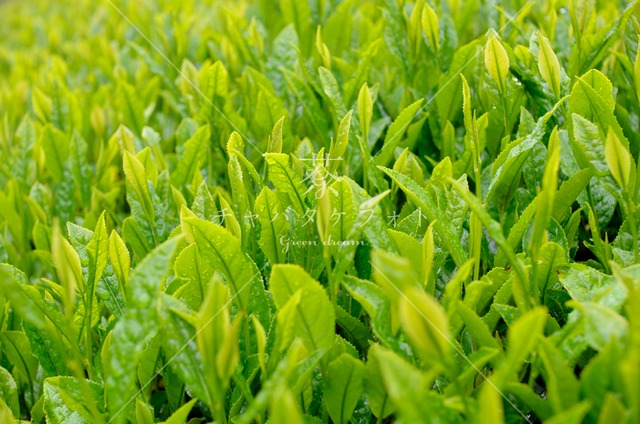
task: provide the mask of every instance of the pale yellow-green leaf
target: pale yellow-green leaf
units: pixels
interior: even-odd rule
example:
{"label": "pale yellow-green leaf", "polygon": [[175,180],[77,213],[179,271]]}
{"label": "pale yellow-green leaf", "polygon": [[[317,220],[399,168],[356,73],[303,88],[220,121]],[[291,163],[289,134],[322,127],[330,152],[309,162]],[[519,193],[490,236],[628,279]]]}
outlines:
{"label": "pale yellow-green leaf", "polygon": [[270,153],[282,153],[283,137],[283,128],[285,117],[286,116],[282,116],[275,124],[269,141],[267,151]]}
{"label": "pale yellow-green leaf", "polygon": [[627,189],[629,187],[633,165],[633,160],[628,150],[626,149],[617,135],[612,129],[609,129],[605,145],[605,155],[608,167],[613,177],[616,181],[623,189]]}
{"label": "pale yellow-green leaf", "polygon": [[338,131],[335,142],[331,147],[329,151],[327,167],[330,174],[332,174],[336,171],[340,164],[348,146],[349,134],[353,110],[350,110],[345,116],[339,124]]}
{"label": "pale yellow-green leaf", "polygon": [[61,286],[63,287],[65,311],[69,313],[73,311],[76,291],[84,286],[80,259],[78,254],[68,240],[64,238],[57,223],[53,226],[52,237],[52,242],[51,246],[53,263],[60,281]]}
{"label": "pale yellow-green leaf", "polygon": [[124,242],[118,233],[114,229],[109,238],[109,257],[116,275],[120,282],[125,286],[129,279],[131,261],[129,252]]}
{"label": "pale yellow-green leaf", "polygon": [[494,384],[490,380],[486,380],[480,389],[478,398],[479,410],[474,422],[478,424],[488,423],[497,424],[501,424],[505,422],[504,415],[504,409],[501,394]]}
{"label": "pale yellow-green leaf", "polygon": [[636,90],[637,97],[640,102],[640,43],[639,43],[635,62],[634,67],[634,79]]}
{"label": "pale yellow-green leaf", "polygon": [[262,371],[266,373],[266,356],[267,336],[264,328],[257,317],[254,315],[251,316],[255,332],[257,344],[258,352],[258,361]]}
{"label": "pale yellow-green leaf", "polygon": [[300,424],[304,424],[305,421],[301,412],[298,400],[294,397],[284,381],[278,384],[273,394],[270,398],[269,408],[270,416],[270,422],[277,423]]}
{"label": "pale yellow-green leaf", "polygon": [[435,298],[427,294],[421,288],[411,287],[406,290],[400,300],[400,318],[403,329],[425,360],[446,363],[450,349],[449,323],[445,311]]}
{"label": "pale yellow-green leaf", "polygon": [[361,86],[358,96],[358,114],[361,127],[361,132],[363,140],[363,145],[366,146],[366,142],[371,122],[373,110],[373,105],[369,88],[366,83]]}
{"label": "pale yellow-green leaf", "polygon": [[440,47],[439,34],[439,23],[437,14],[429,4],[426,1],[422,10],[421,19],[422,27],[432,48],[438,51]]}
{"label": "pale yellow-green leaf", "polygon": [[223,283],[218,275],[209,285],[207,295],[196,318],[196,339],[198,347],[203,359],[204,370],[206,378],[219,388],[224,390],[239,361],[238,334],[238,325],[241,314],[237,316],[233,324],[230,323],[229,303],[230,297],[229,287]]}
{"label": "pale yellow-green leaf", "polygon": [[317,28],[315,42],[316,48],[322,60],[324,68],[331,69],[331,55],[329,50],[325,43],[323,42],[322,35],[321,27],[319,25]]}
{"label": "pale yellow-green leaf", "polygon": [[504,94],[506,78],[509,71],[510,61],[507,53],[504,47],[498,39],[495,34],[491,34],[488,39],[485,47],[484,58],[485,65],[491,78],[496,82],[499,88],[500,92]]}
{"label": "pale yellow-green leaf", "polygon": [[317,210],[317,227],[320,238],[323,242],[327,241],[330,233],[331,204],[330,199],[329,190],[323,177],[320,172],[316,172],[314,185],[317,189],[317,197],[318,201]]}
{"label": "pale yellow-green leaf", "polygon": [[555,96],[559,98],[560,96],[560,88],[561,76],[560,65],[557,57],[553,50],[549,41],[545,36],[538,32],[539,43],[540,45],[538,57],[538,67],[541,74],[552,90]]}
{"label": "pale yellow-green leaf", "polygon": [[422,244],[422,249],[423,263],[422,274],[421,278],[423,286],[427,287],[430,279],[433,266],[434,250],[434,240],[433,231],[434,221],[428,227],[424,236]]}

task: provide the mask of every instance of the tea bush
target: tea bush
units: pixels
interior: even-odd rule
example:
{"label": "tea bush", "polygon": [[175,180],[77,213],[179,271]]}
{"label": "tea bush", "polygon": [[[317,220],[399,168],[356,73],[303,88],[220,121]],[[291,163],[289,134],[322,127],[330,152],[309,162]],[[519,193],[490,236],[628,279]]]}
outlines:
{"label": "tea bush", "polygon": [[53,423],[391,423],[640,423],[640,266],[638,193],[640,189],[640,25],[637,2],[582,0],[397,0],[79,1],[11,0],[0,3],[0,422]]}

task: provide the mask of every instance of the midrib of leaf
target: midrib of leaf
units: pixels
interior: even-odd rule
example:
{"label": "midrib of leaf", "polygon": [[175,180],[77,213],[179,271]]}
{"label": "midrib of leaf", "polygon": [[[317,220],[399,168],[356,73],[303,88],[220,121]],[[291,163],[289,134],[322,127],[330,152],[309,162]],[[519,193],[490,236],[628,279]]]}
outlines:
{"label": "midrib of leaf", "polygon": [[144,239],[140,234],[140,229],[137,222],[134,220],[132,220],[132,224],[134,224],[134,227],[131,227],[135,230],[133,234],[134,234],[139,244],[144,247],[147,252],[148,253],[151,249],[147,244],[147,240]]}
{"label": "midrib of leaf", "polygon": [[[99,227],[93,236],[96,241],[96,248],[95,255],[92,255],[91,252],[88,252],[90,261],[89,266],[90,274],[87,283],[91,285],[89,287],[90,293],[91,298],[95,290],[97,284],[97,280],[101,277],[97,275],[98,259],[101,253],[99,240],[105,236],[102,232],[104,227],[98,226]],[[106,245],[106,254],[108,258],[108,239]]]}
{"label": "midrib of leaf", "polygon": [[[604,100],[591,85],[582,79],[578,79],[578,83],[582,85],[583,90],[585,90],[587,95],[584,96],[587,100],[589,104],[589,107],[593,113],[593,116],[597,122],[598,127],[602,130],[606,130],[606,127],[602,121],[601,116],[601,110],[597,108],[606,102]],[[591,96],[595,96],[597,100],[595,103]]]}
{"label": "midrib of leaf", "polygon": [[[544,55],[545,63],[550,80],[550,85],[554,85],[555,83],[555,72],[552,66],[551,67],[551,62],[552,58],[547,54],[547,49],[543,48],[541,48],[542,54]],[[555,89],[553,88],[555,87],[551,86],[552,90]]]}
{"label": "midrib of leaf", "polygon": [[140,134],[141,130],[140,126],[137,119],[135,112],[135,109],[131,103],[129,93],[125,86],[122,87],[122,88],[128,110],[137,134]]}
{"label": "midrib of leaf", "polygon": [[196,160],[194,160],[198,153],[200,149],[194,149],[196,150],[189,155],[189,160],[187,165],[187,169],[185,173],[180,179],[179,184],[183,185],[188,181],[188,177],[194,172],[195,172]]}
{"label": "midrib of leaf", "polygon": [[[54,326],[59,333],[70,342],[70,345],[74,347],[79,353],[81,353],[77,345],[76,346],[76,341],[72,340],[70,336],[67,332],[63,331],[62,329],[49,314],[46,309],[41,307],[41,306],[38,302],[32,301],[34,302],[29,302],[32,304],[44,314]],[[29,296],[25,294],[28,299]],[[44,302],[46,300],[40,299]]]}
{"label": "midrib of leaf", "polygon": [[[298,301],[296,305],[296,309],[301,318],[302,321],[309,336],[313,349],[316,350],[318,349],[317,344],[314,338],[309,325],[307,321],[306,317],[303,313]],[[294,294],[290,286],[287,278],[283,278],[289,294],[289,300]],[[303,288],[301,287],[299,290]]]}
{"label": "midrib of leaf", "polygon": [[558,250],[556,246],[553,250],[553,255],[549,261],[549,265],[545,274],[544,284],[542,288],[541,289],[540,295],[542,296],[542,300],[544,300],[544,297],[548,283],[550,276],[553,271],[552,270],[555,259],[556,258]]}
{"label": "midrib of leaf", "polygon": [[280,257],[280,250],[278,247],[276,230],[274,225],[272,216],[271,205],[269,200],[269,196],[265,193],[265,201],[269,218],[271,218],[269,224],[271,229],[272,235],[272,241],[273,247],[276,255],[276,259],[279,264],[281,260]]}
{"label": "midrib of leaf", "polygon": [[28,366],[25,361],[22,354],[13,341],[10,337],[5,337],[4,339],[11,345],[13,349],[17,354],[17,355],[20,359],[21,363],[22,363],[27,374],[27,377],[30,383],[30,387],[34,386],[33,385],[33,379],[29,370]]}
{"label": "midrib of leaf", "polygon": [[200,271],[199,260],[198,258],[200,254],[200,252],[196,249],[194,253],[194,265],[196,272],[198,283],[200,290],[201,299],[204,300],[204,289]]}
{"label": "midrib of leaf", "polygon": [[[202,378],[202,374],[198,372],[194,373],[196,374],[200,384],[203,388],[210,404],[213,404],[213,399],[209,389],[209,386],[206,381]],[[190,370],[197,370],[200,368],[200,364],[196,360],[193,354],[191,349],[182,349],[187,352],[186,356],[188,361],[190,365]],[[183,319],[176,313],[173,314],[178,317],[176,319]],[[191,324],[187,322],[188,325],[192,325]],[[174,311],[172,308],[172,312]]]}
{"label": "midrib of leaf", "polygon": [[281,164],[276,160],[274,160],[274,163],[278,165],[277,166],[281,168],[294,191],[299,202],[303,211],[306,209],[306,205],[305,205],[303,200],[300,196],[293,180],[287,171],[287,169]]}
{"label": "midrib of leaf", "polygon": [[[340,233],[341,241],[344,241],[345,239],[344,220],[347,218],[342,218],[344,219],[340,219]],[[341,212],[344,212],[345,208],[344,203],[344,189],[340,189],[340,202]],[[342,187],[342,182],[341,185]]]}
{"label": "midrib of leaf", "polygon": [[[150,222],[149,222],[154,240],[154,244],[158,244],[158,236],[156,231],[155,220],[151,214],[152,206],[149,205],[147,196],[145,196],[145,191],[148,192],[148,186],[146,186],[147,190],[143,190],[143,186],[136,172],[132,172],[135,183],[138,188],[137,192],[143,206],[144,211],[147,218]],[[144,182],[146,183],[146,179]],[[150,198],[150,192],[149,195]]]}
{"label": "midrib of leaf", "polygon": [[[595,65],[595,60],[599,57],[602,52],[608,48],[608,44],[612,37],[616,34],[620,27],[623,21],[627,22],[628,14],[629,13],[625,13],[617,19],[615,23],[603,38],[604,42],[600,43],[597,49],[594,52],[593,50],[584,56],[585,63],[587,59],[589,62],[585,64],[582,64],[582,67],[578,73],[579,74],[583,74],[582,70],[587,69],[592,69]],[[635,5],[631,5],[626,12],[633,9]],[[584,49],[580,49],[580,56],[584,51]],[[583,16],[583,20],[587,18]]]}
{"label": "midrib of leaf", "polygon": [[238,151],[234,149],[231,149],[231,152],[233,152],[240,163],[249,174],[258,186],[259,190],[264,186],[260,177],[257,171],[251,162],[245,157],[243,153]]}
{"label": "midrib of leaf", "polygon": [[[117,295],[114,293],[112,288],[110,284],[106,283],[106,281],[105,280],[105,285],[106,285],[111,296],[114,300],[120,312],[121,316],[125,315],[121,305],[119,304],[121,303],[116,300],[117,299]],[[116,281],[118,281],[118,280],[117,276],[114,275]]]}
{"label": "midrib of leaf", "polygon": [[[121,262],[120,253],[116,248],[117,253],[116,258],[115,257],[119,271],[119,274],[122,275],[123,280],[124,280],[125,272],[125,268],[123,267],[123,263]],[[112,258],[111,262],[114,266],[115,264],[114,262]],[[125,281],[122,281],[122,284],[124,288]],[[118,279],[117,277],[116,275],[116,279]]]}
{"label": "midrib of leaf", "polygon": [[349,374],[347,379],[347,383],[344,388],[341,399],[340,412],[340,423],[344,423],[344,419],[345,407],[346,399],[349,387],[351,384],[352,377],[354,370],[354,369],[353,365],[350,369]]}
{"label": "midrib of leaf", "polygon": [[384,413],[388,397],[387,392],[385,389],[383,392],[383,396],[381,404],[380,415],[381,417],[384,416]]}
{"label": "midrib of leaf", "polygon": [[[53,360],[54,356],[55,355],[51,355],[52,349],[49,348],[49,344],[47,343],[43,343],[39,345],[45,349],[47,357],[51,360],[50,361],[54,366],[58,375],[64,375],[64,369],[61,371],[58,367],[58,361]],[[60,333],[56,330],[56,334],[60,340],[61,342],[61,337]],[[34,331],[40,331],[36,328],[34,328]]]}
{"label": "midrib of leaf", "polygon": [[[454,261],[459,267],[467,261],[466,252],[462,249],[460,244],[456,239],[450,224],[446,219],[447,217],[442,216],[439,209],[436,204],[430,206],[427,202],[433,203],[433,201],[423,188],[416,183],[409,177],[387,168],[383,167],[378,167],[393,179],[405,193],[409,199],[422,209],[430,221],[437,221],[434,225],[436,230],[441,236]],[[409,185],[415,185],[415,190],[411,189]],[[407,178],[404,182],[399,179]]]}
{"label": "midrib of leaf", "polygon": [[53,149],[53,153],[55,162],[58,163],[61,175],[61,179],[62,178],[64,173],[63,174],[64,163],[63,163],[59,154],[59,150],[51,129],[50,127],[49,130],[49,139],[51,140],[51,144]]}
{"label": "midrib of leaf", "polygon": [[[504,97],[505,83],[505,77],[507,76],[503,76],[500,71],[500,66],[498,58],[497,50],[495,44],[492,47],[495,65],[500,79],[499,83],[500,89],[500,91],[504,94],[502,94]],[[494,41],[497,42],[497,40]],[[505,112],[506,114],[506,109]]]}
{"label": "midrib of leaf", "polygon": [[192,226],[192,229],[198,231],[211,249],[216,255],[220,261],[224,269],[225,275],[234,288],[236,295],[237,300],[239,304],[241,310],[246,311],[246,309],[239,294],[240,292],[238,288],[237,283],[234,278],[226,262],[221,254],[214,244],[207,238],[205,233],[196,226]]}

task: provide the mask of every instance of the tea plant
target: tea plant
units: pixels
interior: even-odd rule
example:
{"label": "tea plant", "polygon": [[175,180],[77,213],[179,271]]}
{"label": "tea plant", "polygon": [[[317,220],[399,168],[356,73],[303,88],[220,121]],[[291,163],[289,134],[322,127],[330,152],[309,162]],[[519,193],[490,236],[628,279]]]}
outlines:
{"label": "tea plant", "polygon": [[71,423],[367,423],[372,422],[435,423],[640,423],[640,261],[638,196],[640,189],[640,25],[637,2],[613,1],[346,0],[78,2],[8,1],[0,3],[0,395],[0,422]]}

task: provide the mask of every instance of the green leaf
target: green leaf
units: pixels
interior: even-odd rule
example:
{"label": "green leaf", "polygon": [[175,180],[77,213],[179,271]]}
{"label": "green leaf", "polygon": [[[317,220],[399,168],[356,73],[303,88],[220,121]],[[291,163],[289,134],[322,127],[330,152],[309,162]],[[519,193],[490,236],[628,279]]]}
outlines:
{"label": "green leaf", "polygon": [[332,254],[336,256],[340,255],[344,243],[354,242],[350,238],[357,216],[356,206],[351,186],[346,179],[340,178],[325,190],[329,197],[330,210],[329,215],[329,238],[327,244]]}
{"label": "green leaf", "polygon": [[389,127],[386,134],[383,146],[376,156],[374,158],[374,164],[378,166],[386,166],[393,156],[395,149],[402,140],[402,138],[410,123],[417,115],[420,112],[422,103],[425,99],[420,99],[403,109],[402,111]]}
{"label": "green leaf", "polygon": [[188,417],[197,400],[198,399],[193,399],[183,405],[170,416],[163,424],[182,424],[188,421]]}
{"label": "green leaf", "polygon": [[423,356],[425,361],[437,360],[443,365],[448,362],[451,345],[448,319],[442,307],[434,298],[417,288],[409,288],[404,294],[400,301],[400,317],[405,333]]}
{"label": "green leaf", "polygon": [[268,153],[264,155],[267,163],[270,180],[279,191],[288,195],[290,199],[290,203],[296,212],[303,215],[307,207],[305,201],[307,189],[299,175],[294,172],[290,166],[289,155],[278,153]]}
{"label": "green leaf", "polygon": [[226,229],[214,223],[205,221],[194,217],[184,217],[182,221],[182,228],[189,242],[195,243],[202,258],[213,269],[222,273],[230,287],[235,300],[242,311],[250,313],[249,301],[253,286],[262,287],[262,277],[256,265],[242,250],[239,239],[235,237]]}
{"label": "green leaf", "polygon": [[484,57],[485,66],[491,77],[499,87],[501,93],[505,93],[506,87],[506,80],[509,70],[510,65],[509,58],[505,49],[501,42],[498,39],[495,33],[493,33],[489,36],[485,46]]}
{"label": "green leaf", "polygon": [[493,163],[492,170],[493,177],[490,184],[484,201],[487,203],[493,199],[500,199],[504,202],[510,198],[513,188],[519,181],[522,170],[526,161],[536,144],[541,142],[546,130],[546,124],[563,102],[561,99],[552,109],[540,118],[539,118],[533,131],[526,136],[523,140],[513,142],[508,148],[503,150]]}
{"label": "green leaf", "polygon": [[329,347],[333,344],[335,321],[335,313],[328,296],[323,287],[300,267],[296,265],[289,265],[279,264],[273,266],[270,281],[270,285],[274,301],[279,310],[278,317],[278,327],[282,333],[282,346],[288,346],[293,337],[301,337],[310,351]]}
{"label": "green leaf", "polygon": [[204,373],[204,368],[202,358],[197,346],[195,328],[195,315],[184,310],[187,308],[168,295],[164,295],[162,299],[163,307],[161,336],[162,340],[162,350],[167,358],[172,358],[167,364],[179,377],[182,382],[198,397],[207,401],[211,398]]}
{"label": "green leaf", "polygon": [[52,250],[52,260],[62,287],[64,291],[64,302],[66,313],[72,313],[75,301],[76,290],[80,289],[84,289],[85,284],[82,267],[79,255],[73,247],[62,235],[57,224],[53,229],[51,246]]}
{"label": "green leaf", "polygon": [[369,281],[361,280],[351,276],[346,276],[342,282],[353,298],[359,302],[371,318],[373,332],[381,341],[385,345],[395,350],[400,348],[400,344],[391,328],[391,306],[389,300],[382,289]]}
{"label": "green leaf", "polygon": [[540,306],[529,311],[520,317],[510,326],[508,334],[508,342],[507,355],[506,359],[501,366],[499,372],[499,377],[494,378],[499,388],[508,380],[512,378],[522,365],[522,363],[527,357],[539,344],[539,339],[542,335],[547,317],[546,309]]}
{"label": "green leaf", "polygon": [[270,153],[282,153],[283,141],[283,131],[285,116],[284,116],[278,120],[274,126],[271,135],[269,142],[267,151]]}
{"label": "green leaf", "polygon": [[421,17],[421,22],[422,28],[430,44],[435,51],[438,51],[440,48],[439,31],[439,23],[437,14],[429,4],[425,2],[422,10]]}
{"label": "green leaf", "polygon": [[557,414],[550,418],[545,421],[546,423],[555,424],[577,424],[582,423],[585,416],[588,412],[591,407],[590,402],[583,401],[573,405],[568,409]]}
{"label": "green leaf", "polygon": [[25,320],[22,325],[24,334],[28,337],[32,353],[37,359],[45,373],[50,376],[63,375],[69,375],[68,364],[71,360],[68,345],[65,344],[63,339],[56,330],[55,326],[48,322],[43,325],[44,328],[39,328]]}
{"label": "green leaf", "polygon": [[612,308],[593,302],[581,302],[571,301],[568,305],[579,310],[584,318],[584,338],[591,348],[600,351],[609,343],[618,340],[624,340],[628,334],[628,321],[619,314]]}
{"label": "green leaf", "polygon": [[336,423],[348,423],[350,420],[359,398],[363,391],[363,383],[365,371],[365,365],[359,360],[348,354],[343,354],[329,364],[326,376],[324,402],[331,418]]}
{"label": "green leaf", "polygon": [[134,131],[135,134],[140,135],[145,124],[144,111],[144,106],[136,92],[136,89],[125,81],[119,81],[117,89],[117,102],[119,110],[125,124]]}
{"label": "green leaf", "polygon": [[[368,356],[364,378],[364,389],[373,415],[380,419],[384,419],[396,410],[390,399],[385,387],[380,364],[378,358],[374,353]],[[373,353],[378,348],[374,347],[370,351]]]}
{"label": "green leaf", "polygon": [[20,416],[20,409],[18,397],[18,388],[14,379],[12,375],[4,368],[0,366],[0,399],[3,400],[10,410],[14,417]]}
{"label": "green leaf", "polygon": [[608,78],[599,71],[594,69],[590,71],[578,79],[572,90],[569,102],[569,112],[573,114],[577,114],[597,124],[602,141],[606,138],[607,132],[611,129],[627,149],[628,147],[628,142],[619,123],[614,115],[615,103],[612,92],[613,88],[612,84]]}
{"label": "green leaf", "polygon": [[358,116],[361,127],[360,131],[362,136],[361,147],[364,151],[365,154],[369,154],[368,138],[369,130],[371,126],[371,121],[373,113],[373,104],[370,91],[368,86],[365,82],[361,88],[358,95]]}
{"label": "green leaf", "polygon": [[267,187],[263,187],[255,202],[255,209],[260,225],[260,236],[258,243],[269,260],[271,264],[283,263],[287,253],[283,252],[284,247],[281,242],[281,238],[289,235],[289,224],[279,199],[273,191]]}
{"label": "green leaf", "polygon": [[124,242],[115,230],[111,232],[109,239],[109,259],[121,285],[126,286],[129,279],[131,262],[131,258]]}
{"label": "green leaf", "polygon": [[539,32],[537,34],[540,45],[538,56],[538,68],[541,74],[553,92],[557,99],[560,97],[561,70],[559,62],[557,57],[553,50],[549,41],[543,34]]}
{"label": "green leaf", "polygon": [[561,222],[570,210],[572,205],[587,186],[593,175],[592,169],[586,168],[575,174],[570,178],[561,184],[554,199],[553,208],[553,219]]}
{"label": "green leaf", "polygon": [[554,413],[559,413],[568,409],[579,401],[579,385],[573,371],[567,364],[564,359],[561,352],[547,339],[542,339],[540,343],[540,353],[542,361],[544,365],[543,375],[547,386],[547,399],[551,403]]}
{"label": "green leaf", "polygon": [[461,245],[455,231],[447,217],[443,216],[436,204],[435,200],[421,187],[409,177],[387,168],[379,168],[392,178],[405,193],[410,200],[420,207],[430,222],[435,222],[434,226],[436,231],[445,244],[457,265],[461,265],[467,260],[467,256],[466,252]]}
{"label": "green leaf", "polygon": [[73,377],[54,377],[45,380],[43,389],[44,393],[44,410],[48,422],[57,423],[99,423],[106,422],[106,415],[103,404],[103,390],[101,386],[94,382],[87,380],[81,382],[77,379]]}
{"label": "green leaf", "polygon": [[327,171],[331,173],[335,172],[343,159],[348,146],[350,125],[353,111],[351,110],[343,118],[339,125],[335,143],[331,145],[327,159],[328,163],[328,167]]}
{"label": "green leaf", "polygon": [[27,284],[25,275],[9,265],[4,264],[0,264],[0,287],[2,287],[5,297],[11,302],[12,306],[20,315],[23,319],[38,328],[43,329],[47,328],[51,324],[51,329],[61,335],[73,346],[75,346],[77,335],[75,329],[69,325],[55,303],[49,299],[43,298],[43,295],[33,286]]}
{"label": "green leaf", "polygon": [[109,238],[107,231],[105,220],[105,212],[103,212],[98,219],[91,239],[86,248],[89,259],[89,275],[87,281],[87,298],[92,299],[96,287],[106,268],[108,263],[109,245]]}
{"label": "green leaf", "polygon": [[203,370],[209,396],[207,400],[212,409],[224,409],[219,406],[225,404],[223,394],[228,387],[230,379],[234,373],[240,359],[240,355],[238,343],[238,330],[241,318],[237,316],[233,323],[230,322],[229,305],[229,289],[219,278],[213,280],[209,285],[206,297],[196,317],[195,324],[197,345],[203,361]]}
{"label": "green leaf", "polygon": [[110,360],[106,374],[105,384],[106,390],[106,402],[111,422],[121,423],[126,421],[127,412],[132,406],[131,401],[135,396],[136,390],[135,381],[135,368],[146,344],[158,330],[159,320],[157,310],[157,305],[162,285],[170,269],[170,262],[179,239],[173,238],[154,249],[133,271],[126,289],[128,304],[124,315],[117,323],[113,330],[110,346]]}
{"label": "green leaf", "polygon": [[486,323],[470,308],[462,302],[459,302],[456,310],[461,317],[465,324],[467,332],[471,334],[475,342],[478,346],[482,347],[495,348],[500,349],[500,346],[493,337]]}
{"label": "green leaf", "polygon": [[536,198],[537,208],[529,245],[530,252],[535,259],[539,250],[546,240],[546,231],[549,225],[557,189],[558,175],[560,164],[560,141],[556,126],[550,137],[542,183],[542,190]]}
{"label": "green leaf", "polygon": [[628,150],[621,141],[615,132],[609,127],[605,144],[605,156],[607,164],[612,175],[621,188],[631,191],[633,191],[630,185],[631,181],[635,179],[633,174],[635,169],[635,164]]}
{"label": "green leaf", "polygon": [[206,125],[199,128],[186,142],[184,146],[184,152],[179,160],[176,168],[172,174],[172,182],[178,187],[182,187],[193,180],[194,173],[198,171],[198,167],[204,165],[204,159],[206,155],[209,144],[211,133],[209,125]]}
{"label": "green leaf", "polygon": [[159,238],[156,223],[156,212],[149,185],[147,178],[147,173],[143,164],[138,157],[134,156],[126,151],[123,158],[123,167],[126,179],[126,186],[127,200],[131,208],[131,216],[132,216],[140,235],[144,236],[144,242],[149,245],[154,246],[158,244]]}
{"label": "green leaf", "polygon": [[70,142],[68,135],[50,125],[47,125],[42,132],[39,142],[48,164],[47,170],[52,176],[55,182],[60,183],[62,179],[66,161],[70,153]]}

